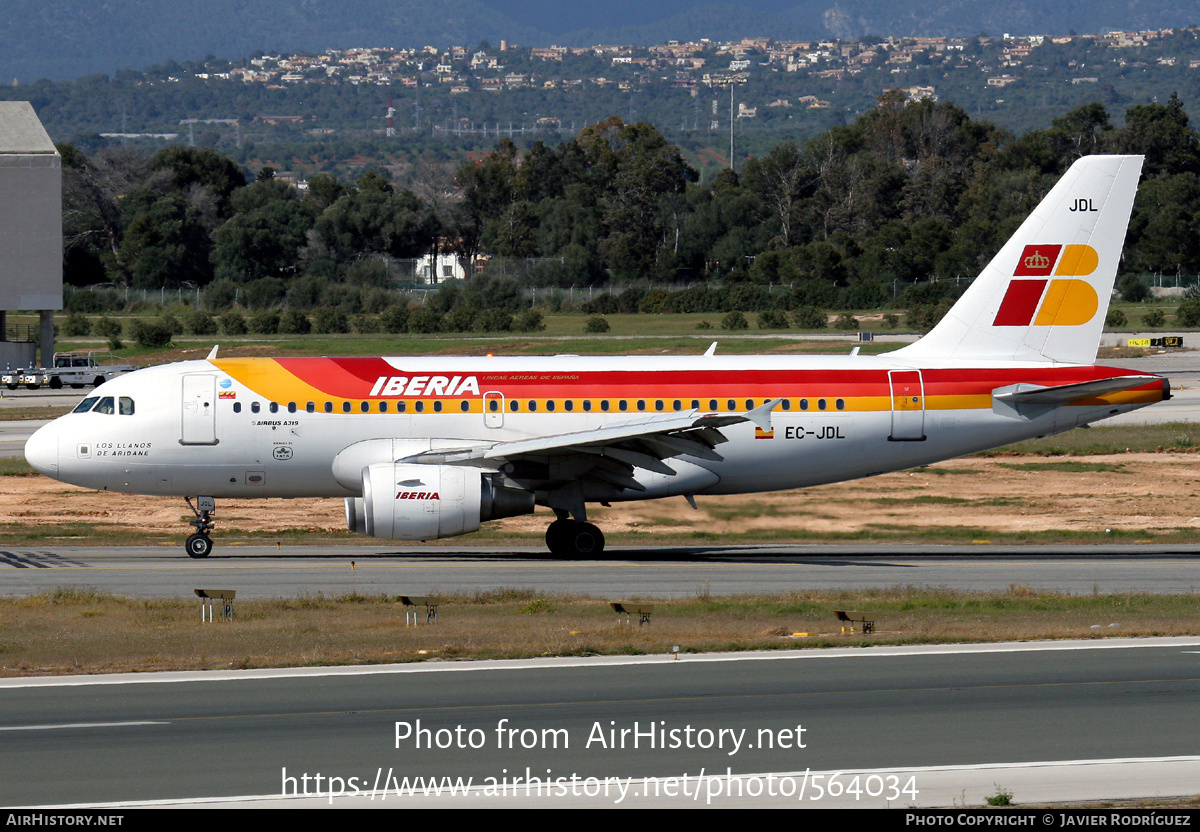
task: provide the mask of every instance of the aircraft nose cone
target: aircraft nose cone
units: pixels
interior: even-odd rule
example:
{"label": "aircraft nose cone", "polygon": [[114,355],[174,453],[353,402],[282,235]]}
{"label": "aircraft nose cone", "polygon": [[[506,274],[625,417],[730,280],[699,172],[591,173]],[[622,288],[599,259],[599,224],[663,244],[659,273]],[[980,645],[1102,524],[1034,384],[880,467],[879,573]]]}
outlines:
{"label": "aircraft nose cone", "polygon": [[26,459],[31,466],[40,473],[56,479],[59,470],[58,439],[56,426],[50,424],[40,428],[27,440],[24,451]]}

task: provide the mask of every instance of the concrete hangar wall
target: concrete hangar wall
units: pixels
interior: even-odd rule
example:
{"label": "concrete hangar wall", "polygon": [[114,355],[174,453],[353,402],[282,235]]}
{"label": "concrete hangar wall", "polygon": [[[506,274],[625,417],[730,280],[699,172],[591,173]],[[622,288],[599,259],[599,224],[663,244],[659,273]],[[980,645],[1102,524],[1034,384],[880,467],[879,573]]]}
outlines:
{"label": "concrete hangar wall", "polygon": [[36,311],[40,313],[38,333],[42,347],[42,363],[49,364],[53,351],[53,311],[63,309],[61,192],[62,186],[61,158],[30,104],[26,101],[0,102],[0,366],[27,367],[34,365],[34,343],[27,338],[9,341],[6,311]]}

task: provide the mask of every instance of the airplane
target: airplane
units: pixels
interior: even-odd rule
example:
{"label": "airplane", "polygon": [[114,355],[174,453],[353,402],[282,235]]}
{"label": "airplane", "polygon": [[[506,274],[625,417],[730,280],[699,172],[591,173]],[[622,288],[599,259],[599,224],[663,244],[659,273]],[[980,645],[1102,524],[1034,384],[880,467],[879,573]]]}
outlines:
{"label": "airplane", "polygon": [[143,369],[106,382],[70,412],[35,432],[24,447],[30,466],[51,478],[99,490],[184,497],[195,515],[185,549],[195,559],[210,555],[216,499],[266,497],[307,499],[342,497],[349,529],[385,540],[433,540],[474,532],[484,521],[532,513],[539,504],[554,511],[545,536],[550,553],[564,557],[598,556],[605,547],[603,532],[587,520],[587,505],[669,497],[694,498],[798,488],[903,470],[1084,425],[1171,398],[1168,379],[1094,364],[1141,170],[1141,156],[1091,156],[1077,160],[936,326],[913,344],[878,356],[721,356],[711,347],[703,355],[660,357],[327,357],[219,358],[215,346],[208,358]]}

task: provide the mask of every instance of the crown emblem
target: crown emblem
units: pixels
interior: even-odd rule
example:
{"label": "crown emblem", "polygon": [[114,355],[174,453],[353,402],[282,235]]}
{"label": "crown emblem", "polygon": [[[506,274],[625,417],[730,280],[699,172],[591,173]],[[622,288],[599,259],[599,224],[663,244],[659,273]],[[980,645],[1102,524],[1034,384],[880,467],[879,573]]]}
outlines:
{"label": "crown emblem", "polygon": [[1024,258],[1024,264],[1026,268],[1035,269],[1043,269],[1048,268],[1051,264],[1051,260],[1037,251]]}

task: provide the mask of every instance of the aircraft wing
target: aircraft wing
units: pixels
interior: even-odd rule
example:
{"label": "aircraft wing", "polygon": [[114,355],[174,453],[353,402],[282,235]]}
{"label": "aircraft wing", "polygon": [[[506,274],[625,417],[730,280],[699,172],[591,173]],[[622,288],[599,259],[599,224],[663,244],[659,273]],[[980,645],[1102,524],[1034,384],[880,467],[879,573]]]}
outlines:
{"label": "aircraft wing", "polygon": [[407,463],[470,465],[498,468],[525,463],[553,463],[558,476],[548,471],[547,476],[554,480],[561,476],[595,478],[623,489],[646,490],[632,476],[634,467],[672,476],[677,472],[663,461],[678,456],[690,456],[717,462],[724,460],[714,447],[728,441],[718,428],[749,421],[767,430],[770,424],[770,413],[782,400],[776,398],[744,414],[658,414],[599,429],[479,445],[468,448],[425,452],[403,459]]}

